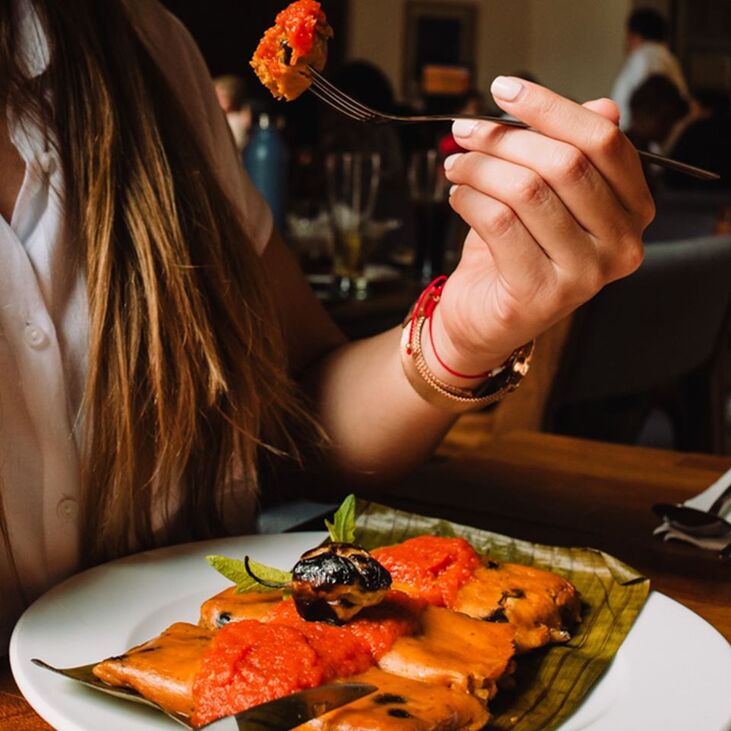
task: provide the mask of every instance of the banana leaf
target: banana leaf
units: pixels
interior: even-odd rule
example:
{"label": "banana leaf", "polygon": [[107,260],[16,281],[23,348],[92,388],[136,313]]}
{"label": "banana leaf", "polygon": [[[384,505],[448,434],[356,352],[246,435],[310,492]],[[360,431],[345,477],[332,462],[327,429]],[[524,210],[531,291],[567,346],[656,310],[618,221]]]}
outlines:
{"label": "banana leaf", "polygon": [[607,668],[631,628],[649,593],[649,580],[614,557],[592,548],[566,548],[536,544],[438,519],[408,513],[370,502],[357,501],[356,542],[368,549],[399,542],[418,535],[426,534],[465,538],[480,553],[505,562],[519,563],[553,571],[570,580],[580,592],[583,604],[582,620],[570,642],[520,656],[517,663],[516,688],[510,691],[501,691],[489,707],[493,715],[489,727],[490,731],[551,731],[559,727],[577,708]]}
{"label": "banana leaf", "polygon": [[57,668],[37,658],[33,658],[32,662],[38,666],[94,689],[117,698],[153,708],[163,713],[182,726],[188,729],[193,728],[185,716],[168,712],[157,704],[143,697],[136,691],[130,688],[112,687],[98,679],[93,673],[94,664],[71,668]]}

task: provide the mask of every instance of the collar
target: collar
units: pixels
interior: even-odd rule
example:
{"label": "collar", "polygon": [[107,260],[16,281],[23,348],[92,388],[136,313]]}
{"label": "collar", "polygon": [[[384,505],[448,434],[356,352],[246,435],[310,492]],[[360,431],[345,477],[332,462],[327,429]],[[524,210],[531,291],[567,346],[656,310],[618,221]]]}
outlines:
{"label": "collar", "polygon": [[20,39],[20,51],[28,78],[34,78],[42,74],[48,67],[50,60],[50,50],[47,38],[39,16],[31,0],[16,0],[16,6]]}

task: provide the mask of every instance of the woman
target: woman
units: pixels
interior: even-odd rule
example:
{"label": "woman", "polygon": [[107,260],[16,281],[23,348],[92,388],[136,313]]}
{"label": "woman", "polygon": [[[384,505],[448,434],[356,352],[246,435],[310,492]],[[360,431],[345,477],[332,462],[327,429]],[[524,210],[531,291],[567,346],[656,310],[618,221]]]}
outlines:
{"label": "woman", "polygon": [[316,440],[311,408],[328,439],[327,462],[344,475],[385,475],[408,469],[428,454],[456,417],[444,388],[426,382],[433,374],[449,389],[463,387],[468,394],[487,378],[460,378],[487,372],[609,282],[636,269],[642,257],[641,233],[653,212],[635,151],[616,129],[616,107],[604,100],[581,107],[530,83],[499,77],[492,88],[500,107],[548,135],[459,121],[454,130],[460,146],[470,152],[447,162],[453,208],[472,226],[459,267],[448,282],[433,315],[432,338],[423,338],[427,377],[402,368],[401,328],[360,343],[347,343],[317,304],[271,223],[271,217],[242,174],[202,60],[187,34],[154,0],[4,0],[0,5],[0,162],[3,172],[0,187],[0,468],[3,543],[0,551],[1,629],[5,637],[24,605],[53,583],[85,565],[146,547],[228,531],[246,532],[253,512],[262,453],[297,455],[297,445]]}

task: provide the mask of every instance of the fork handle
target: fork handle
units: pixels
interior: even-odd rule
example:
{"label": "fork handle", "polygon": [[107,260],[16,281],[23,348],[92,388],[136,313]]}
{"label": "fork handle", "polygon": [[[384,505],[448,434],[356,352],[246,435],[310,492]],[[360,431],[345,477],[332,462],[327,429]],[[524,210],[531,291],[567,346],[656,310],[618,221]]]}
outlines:
{"label": "fork handle", "polygon": [[[719,174],[704,169],[644,150],[638,150],[639,157],[649,163],[689,175],[703,180],[712,181],[721,179]],[[458,119],[471,119],[477,121],[487,121],[522,129],[531,129],[526,123],[516,119],[481,115],[459,115],[453,116],[443,115],[425,116],[413,116],[403,120],[410,123],[429,122],[446,122]]]}
{"label": "fork handle", "polygon": [[639,157],[649,163],[657,165],[661,167],[690,175],[696,178],[709,181],[714,181],[719,180],[721,176],[717,173],[710,171],[704,169],[644,150],[638,150]]}

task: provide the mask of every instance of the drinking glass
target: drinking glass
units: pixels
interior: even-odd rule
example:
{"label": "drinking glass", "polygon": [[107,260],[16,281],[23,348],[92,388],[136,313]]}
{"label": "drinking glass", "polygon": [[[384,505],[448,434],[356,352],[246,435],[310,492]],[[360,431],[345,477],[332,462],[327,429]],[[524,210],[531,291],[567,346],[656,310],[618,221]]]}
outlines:
{"label": "drinking glass", "polygon": [[438,151],[433,149],[415,151],[411,156],[408,173],[410,191],[416,230],[416,252],[414,264],[416,278],[426,285],[443,271],[447,229],[449,220],[448,185]]}
{"label": "drinking glass", "polygon": [[381,159],[379,153],[341,152],[329,154],[326,159],[328,197],[334,233],[333,263],[336,289],[341,295],[363,298],[367,295],[367,281],[365,275],[365,267],[368,253],[367,249],[368,234],[379,189],[381,173]]}

